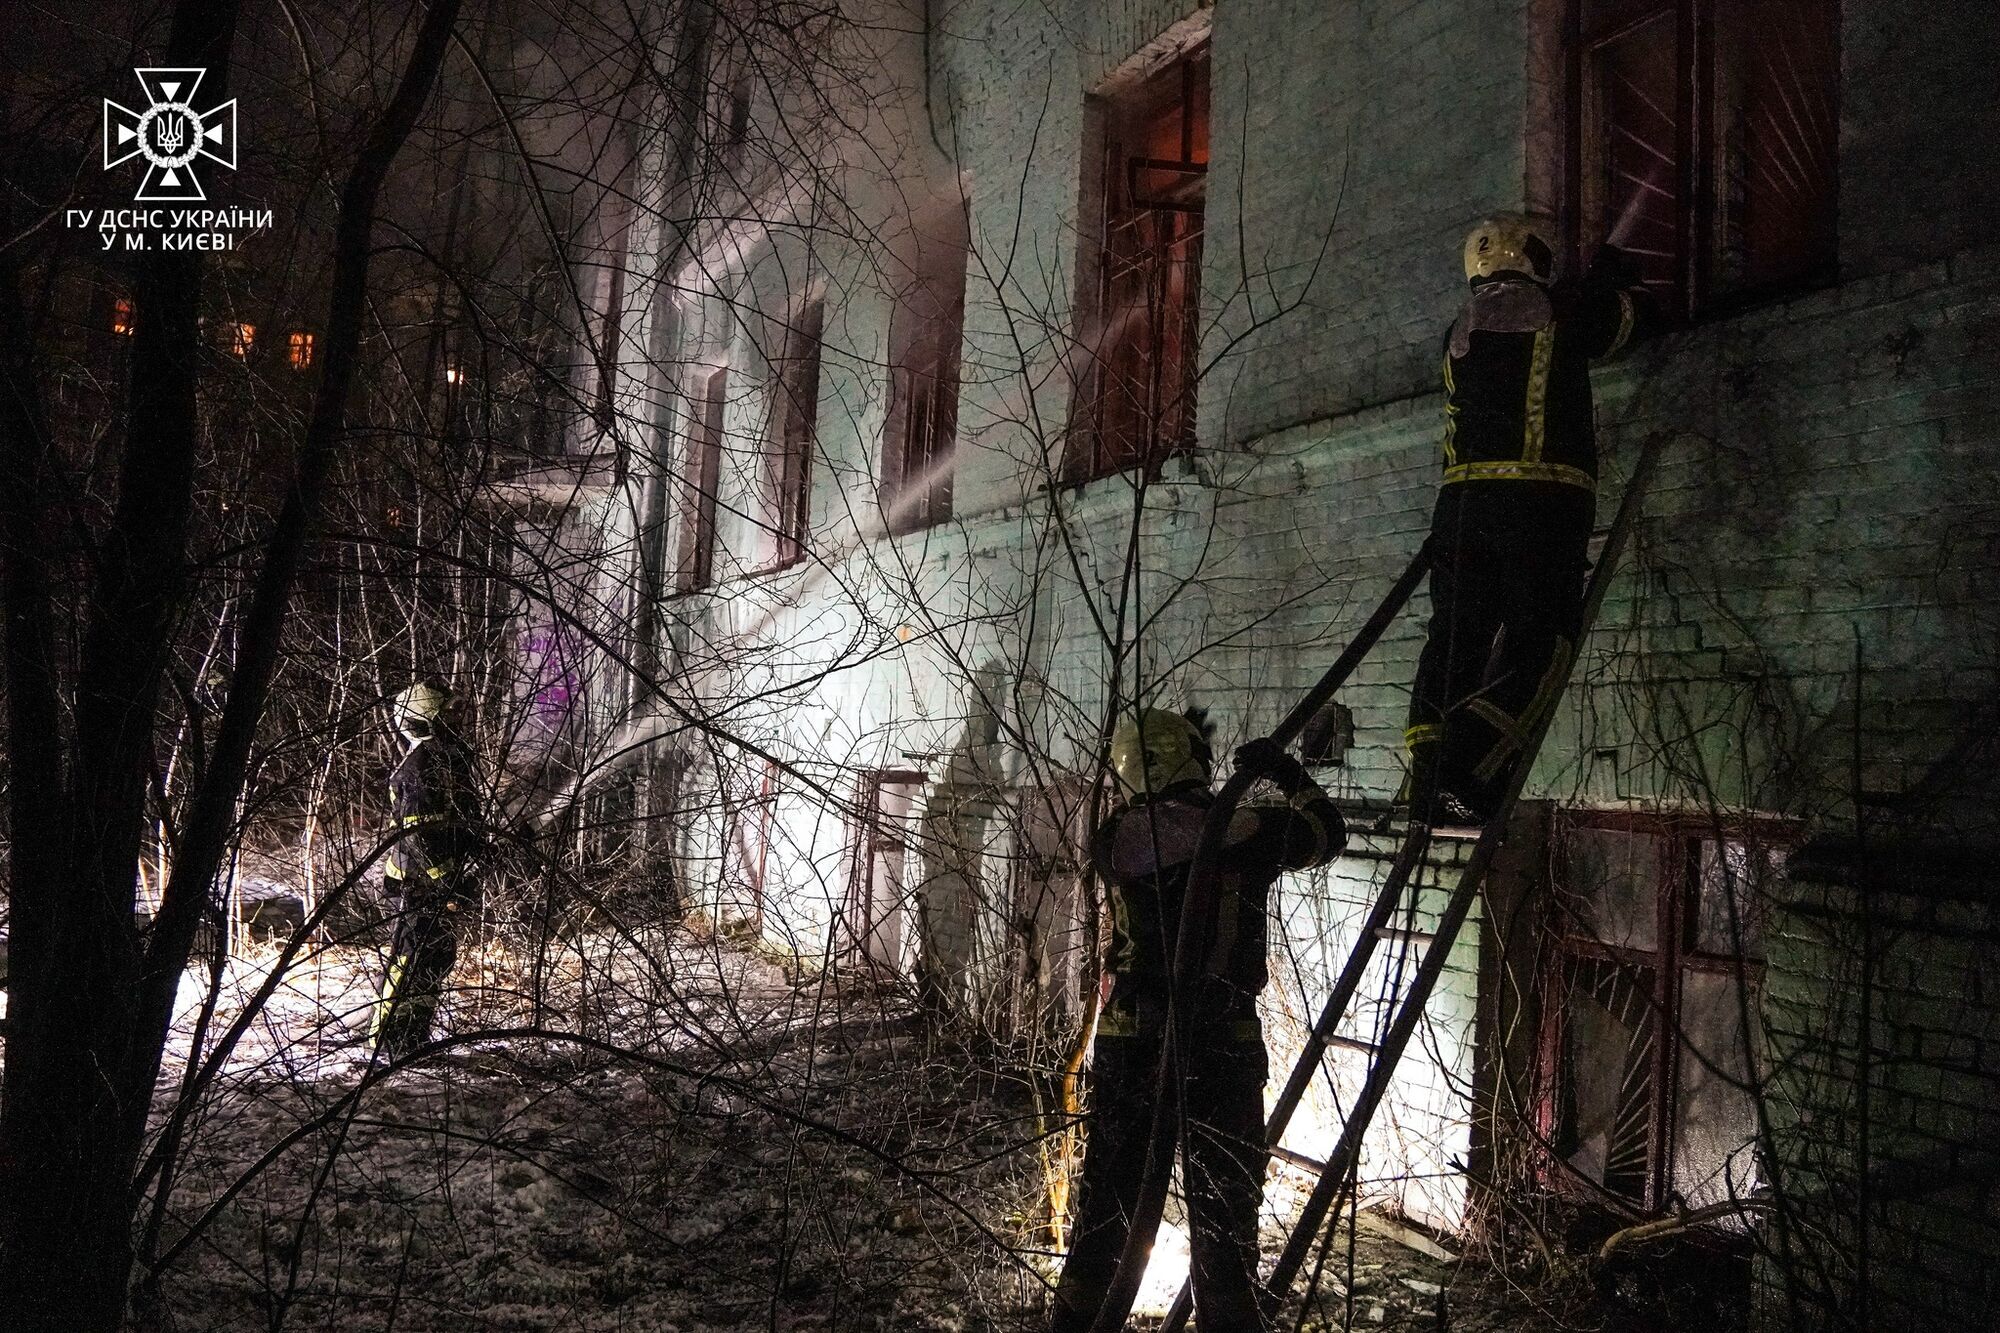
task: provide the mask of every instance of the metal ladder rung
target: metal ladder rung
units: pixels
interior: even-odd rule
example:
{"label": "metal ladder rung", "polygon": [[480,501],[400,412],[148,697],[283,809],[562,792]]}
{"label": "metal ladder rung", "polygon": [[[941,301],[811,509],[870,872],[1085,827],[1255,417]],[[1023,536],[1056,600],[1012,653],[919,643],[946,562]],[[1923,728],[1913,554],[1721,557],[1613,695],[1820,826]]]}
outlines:
{"label": "metal ladder rung", "polygon": [[1402,939],[1425,945],[1435,942],[1438,937],[1434,932],[1391,926],[1378,926],[1373,931],[1375,938],[1386,941]]}

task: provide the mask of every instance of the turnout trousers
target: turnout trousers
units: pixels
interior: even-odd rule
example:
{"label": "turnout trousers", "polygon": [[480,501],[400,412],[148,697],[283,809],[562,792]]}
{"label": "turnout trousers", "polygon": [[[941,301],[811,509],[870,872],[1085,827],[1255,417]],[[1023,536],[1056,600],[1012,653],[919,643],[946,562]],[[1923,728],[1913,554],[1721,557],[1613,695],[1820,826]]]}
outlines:
{"label": "turnout trousers", "polygon": [[455,900],[449,892],[435,891],[419,902],[406,901],[398,913],[391,951],[369,1031],[377,1050],[392,1058],[406,1054],[427,1043],[456,954],[456,914],[450,906]]}
{"label": "turnout trousers", "polygon": [[[1196,1020],[1182,1067],[1187,1140],[1179,1145],[1190,1227],[1191,1271],[1197,1325],[1206,1333],[1257,1333],[1264,1328],[1258,1279],[1258,1219],[1268,1155],[1264,1145],[1263,1089],[1268,1061],[1257,1021]],[[1092,1104],[1070,1247],[1054,1302],[1051,1333],[1086,1333],[1097,1315],[1126,1244],[1142,1184],[1164,1027],[1131,1035],[1098,1034],[1093,1049]],[[1179,1137],[1177,1117],[1167,1117],[1163,1152],[1173,1152]]]}
{"label": "turnout trousers", "polygon": [[1541,481],[1497,480],[1453,483],[1441,487],[1432,524],[1431,620],[1416,675],[1406,740],[1412,757],[1412,810],[1423,816],[1438,791],[1458,796],[1481,819],[1492,815],[1528,732],[1552,704],[1565,681],[1579,635],[1588,546],[1595,513],[1594,493],[1580,487]]}

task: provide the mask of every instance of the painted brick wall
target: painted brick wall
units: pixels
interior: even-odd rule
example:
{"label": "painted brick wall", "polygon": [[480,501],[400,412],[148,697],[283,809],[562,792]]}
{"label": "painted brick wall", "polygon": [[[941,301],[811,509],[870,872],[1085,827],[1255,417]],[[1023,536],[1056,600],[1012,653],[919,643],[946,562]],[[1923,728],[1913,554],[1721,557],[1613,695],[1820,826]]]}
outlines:
{"label": "painted brick wall", "polygon": [[[1067,4],[1027,22],[1018,8],[967,0],[944,14],[935,58],[974,215],[957,519],[892,541],[865,535],[880,424],[880,345],[888,302],[870,291],[865,255],[820,255],[847,306],[835,320],[822,413],[824,562],[681,607],[698,643],[747,634],[770,651],[753,666],[686,676],[687,689],[729,707],[729,724],[795,761],[813,780],[788,785],[770,876],[787,894],[768,927],[807,955],[826,948],[840,904],[846,827],[835,805],[858,769],[959,753],[975,712],[966,681],[989,667],[1009,680],[1008,724],[1032,740],[986,747],[976,766],[996,788],[1042,780],[1035,765],[1085,769],[1106,704],[1108,656],[1094,619],[1137,561],[1138,669],[1170,699],[1212,705],[1228,746],[1268,729],[1345,642],[1422,539],[1435,490],[1438,419],[1432,360],[1457,289],[1456,242],[1466,219],[1522,196],[1529,9],[1520,3],[1242,2],[1215,14],[1216,142],[1206,286],[1219,299],[1268,272],[1291,311],[1245,339],[1203,387],[1202,451],[1136,497],[1129,477],[1050,495],[1035,483],[1068,406],[1060,333],[1073,280],[1088,89],[1186,13],[1173,4]],[[1967,248],[1991,215],[1992,172],[1926,144],[1939,124],[1974,142],[2000,111],[1965,104],[1978,79],[1916,41],[1917,0],[1853,0],[1847,14],[1842,253],[1856,258],[1846,282],[1676,333],[1599,377],[1607,517],[1642,438],[1670,434],[1629,565],[1620,575],[1529,788],[1531,796],[1578,804],[1715,800],[1837,825],[1855,788],[1890,796],[1923,782],[1992,696],[2000,652],[1996,391],[2000,389],[2000,248]],[[1431,1015],[1437,1060],[1413,1059],[1369,1148],[1364,1175],[1414,1174],[1406,1205],[1449,1221],[1459,1187],[1433,1177],[1468,1142],[1477,945],[1468,934]],[[1425,607],[1421,595],[1347,687],[1357,744],[1326,779],[1345,798],[1384,800],[1401,780],[1400,735]],[[1270,1012],[1278,1034],[1314,1006],[1374,871],[1358,856],[1331,875],[1286,885]],[[1009,909],[1004,828],[985,875],[950,879],[981,939]],[[1913,192],[1913,161],[1936,177],[1934,228],[1891,208]],[[1218,306],[1219,330],[1242,334],[1262,311]],[[1325,1144],[1325,1105],[1299,1129],[1298,1151]],[[1341,205],[1318,275],[1304,288],[1337,194]],[[1917,74],[1941,80],[1927,97],[1911,93]],[[1862,772],[1848,761],[1860,728]]]}
{"label": "painted brick wall", "polygon": [[1987,1322],[2000,1287],[2000,1041],[2000,942],[1990,884],[1962,862],[1941,876],[1919,851],[1891,844],[1880,848],[1866,871],[1850,857],[1794,882],[1771,940],[1764,1007],[1774,1131],[1789,1188],[1787,1211],[1765,1225],[1774,1252],[1760,1266],[1759,1306],[1766,1328],[1972,1328]]}

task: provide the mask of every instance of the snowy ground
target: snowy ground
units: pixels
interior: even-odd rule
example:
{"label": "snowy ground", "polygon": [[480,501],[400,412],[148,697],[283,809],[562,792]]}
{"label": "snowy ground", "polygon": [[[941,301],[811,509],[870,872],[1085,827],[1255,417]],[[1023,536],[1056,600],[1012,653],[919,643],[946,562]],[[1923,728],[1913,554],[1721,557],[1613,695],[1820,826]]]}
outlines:
{"label": "snowy ground", "polygon": [[[373,955],[335,950],[298,969],[239,1047],[192,1132],[156,1252],[168,1253],[152,1325],[180,1330],[648,1330],[1010,1330],[1036,1327],[1050,1260],[1035,1220],[1039,1186],[1036,1124],[1025,1088],[979,1053],[926,1035],[913,1017],[875,993],[844,997],[740,951],[682,937],[592,943],[542,979],[541,1025],[582,1035],[583,1041],[515,1035],[470,1041],[479,1029],[519,1030],[538,1015],[503,958],[467,959],[447,1030],[469,1038],[405,1069],[386,1070],[339,1036],[371,999]],[[1557,1326],[1513,1300],[1485,1269],[1428,1259],[1363,1229],[1351,1255],[1338,1243],[1310,1327],[1482,1330]],[[253,959],[233,966],[212,1034],[263,976]],[[1176,1235],[1165,1236],[1151,1289],[1157,1303],[1175,1286]],[[190,978],[182,1021],[191,1031],[205,978]]]}

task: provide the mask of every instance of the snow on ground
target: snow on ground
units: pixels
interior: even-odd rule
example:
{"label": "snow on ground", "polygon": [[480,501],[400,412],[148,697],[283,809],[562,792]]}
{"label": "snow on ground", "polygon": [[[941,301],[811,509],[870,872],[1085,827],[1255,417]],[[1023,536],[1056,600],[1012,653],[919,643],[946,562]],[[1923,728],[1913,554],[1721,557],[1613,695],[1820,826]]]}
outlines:
{"label": "snow on ground", "polygon": [[[570,945],[538,970],[491,952],[463,960],[440,1051],[405,1068],[388,1070],[342,1033],[365,1020],[379,960],[367,950],[327,950],[295,967],[235,1051],[192,1125],[156,1253],[168,1254],[151,1325],[178,1330],[645,1330],[1011,1330],[1037,1327],[1050,1260],[1038,1217],[1037,1124],[1026,1088],[987,1053],[930,1033],[901,1003],[867,986],[839,993],[822,978],[793,979],[766,959],[687,936],[605,936]],[[1472,1266],[1455,1271],[1363,1230],[1353,1253],[1336,1243],[1313,1327],[1476,1330],[1551,1326],[1504,1310],[1504,1292]],[[268,973],[269,955],[230,963],[209,1032],[211,1043]],[[190,975],[179,1022],[191,1034],[211,978]],[[1161,1302],[1177,1284],[1169,1236],[1153,1285]],[[184,1066],[170,1066],[158,1113],[163,1124]],[[573,1035],[523,1035],[531,1024]]]}
{"label": "snow on ground", "polygon": [[[171,1239],[222,1201],[162,1285],[179,1329],[271,1327],[275,1312],[293,1329],[960,1329],[1003,1325],[1040,1284],[1022,1248],[1028,1124],[1001,1082],[923,1036],[916,1021],[873,998],[851,1012],[817,981],[794,985],[773,965],[681,938],[586,959],[596,973],[585,1005],[577,968],[551,986],[542,1020],[587,1040],[519,1036],[467,1043],[393,1073],[373,1063],[365,1048],[335,1042],[342,1024],[362,1020],[371,988],[366,959],[322,959],[283,990],[238,1053],[227,1088],[197,1126],[165,1236]],[[454,1006],[450,1029],[522,1028],[533,1016],[530,996],[478,987]],[[284,1135],[298,1141],[240,1190],[234,1182]]]}

